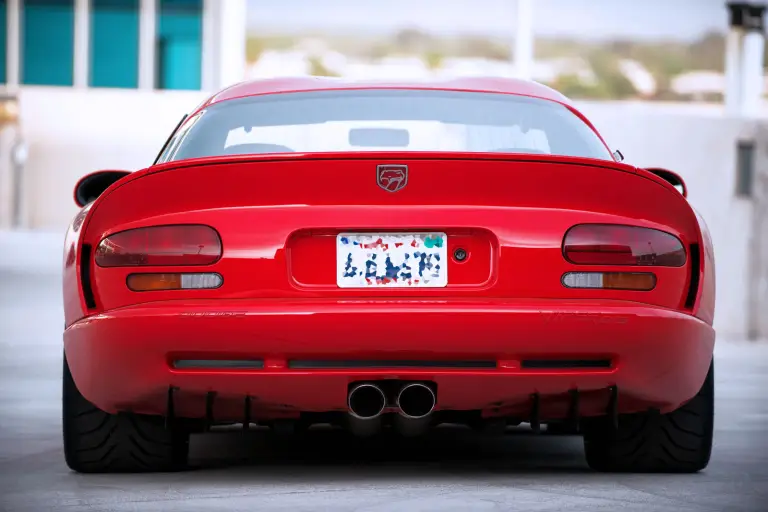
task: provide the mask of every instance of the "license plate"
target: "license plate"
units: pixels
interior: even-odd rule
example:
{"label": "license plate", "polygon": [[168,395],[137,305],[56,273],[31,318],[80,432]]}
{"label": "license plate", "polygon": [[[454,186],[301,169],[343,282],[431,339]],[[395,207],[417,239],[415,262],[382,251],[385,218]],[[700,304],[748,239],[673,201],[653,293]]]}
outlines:
{"label": "license plate", "polygon": [[337,285],[342,288],[401,287],[445,287],[447,283],[447,234],[438,232],[432,233],[341,233],[337,235]]}

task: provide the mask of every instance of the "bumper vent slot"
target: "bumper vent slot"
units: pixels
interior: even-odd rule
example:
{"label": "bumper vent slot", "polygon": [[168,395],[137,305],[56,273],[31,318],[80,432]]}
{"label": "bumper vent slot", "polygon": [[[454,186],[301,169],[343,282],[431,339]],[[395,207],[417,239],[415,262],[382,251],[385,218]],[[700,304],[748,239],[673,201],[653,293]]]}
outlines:
{"label": "bumper vent slot", "polygon": [[488,360],[456,361],[382,360],[292,360],[288,362],[288,367],[292,369],[359,369],[400,368],[407,369],[411,368],[416,369],[426,368],[437,369],[494,369],[498,366],[496,361]]}
{"label": "bumper vent slot", "polygon": [[525,369],[606,369],[611,368],[612,363],[610,359],[529,359],[521,361],[521,367]]}
{"label": "bumper vent slot", "polygon": [[203,360],[182,359],[173,361],[173,369],[193,370],[202,369],[242,370],[263,369],[264,365],[263,360]]}

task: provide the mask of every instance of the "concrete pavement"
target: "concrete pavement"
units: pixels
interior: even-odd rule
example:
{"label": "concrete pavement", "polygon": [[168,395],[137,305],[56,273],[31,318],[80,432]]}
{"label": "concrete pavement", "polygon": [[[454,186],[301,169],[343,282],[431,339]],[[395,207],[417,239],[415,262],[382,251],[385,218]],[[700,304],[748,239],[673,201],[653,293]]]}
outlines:
{"label": "concrete pavement", "polygon": [[192,458],[202,468],[187,473],[150,475],[80,475],[69,472],[63,461],[60,430],[61,333],[63,322],[59,278],[55,264],[42,267],[21,255],[0,263],[0,510],[37,512],[45,510],[92,511],[246,510],[421,511],[517,510],[538,511],[624,510],[629,511],[768,511],[768,345],[719,340],[716,352],[717,406],[715,446],[710,467],[698,475],[609,475],[588,471],[579,437],[529,436],[525,430],[497,439],[485,439],[463,429],[440,429],[425,440],[407,442],[392,438],[373,443],[355,440],[338,430],[313,430],[304,438],[274,440],[267,432],[256,431],[244,439],[240,432],[215,433],[192,438]]}

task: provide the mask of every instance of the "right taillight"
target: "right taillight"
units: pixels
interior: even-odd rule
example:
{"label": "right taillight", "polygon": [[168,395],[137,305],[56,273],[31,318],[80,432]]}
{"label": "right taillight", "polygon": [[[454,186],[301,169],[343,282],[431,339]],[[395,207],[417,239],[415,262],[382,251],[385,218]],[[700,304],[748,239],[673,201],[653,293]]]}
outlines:
{"label": "right taillight", "polygon": [[598,224],[583,224],[572,227],[566,234],[563,243],[563,256],[571,263],[583,265],[614,265],[682,267],[686,261],[686,252],[681,241],[673,235],[659,230],[635,226]]}
{"label": "right taillight", "polygon": [[100,242],[95,252],[95,263],[101,267],[160,266],[190,266],[207,265],[217,262],[221,256],[222,247],[219,235],[213,228],[203,225],[169,225],[133,229],[111,235]]}

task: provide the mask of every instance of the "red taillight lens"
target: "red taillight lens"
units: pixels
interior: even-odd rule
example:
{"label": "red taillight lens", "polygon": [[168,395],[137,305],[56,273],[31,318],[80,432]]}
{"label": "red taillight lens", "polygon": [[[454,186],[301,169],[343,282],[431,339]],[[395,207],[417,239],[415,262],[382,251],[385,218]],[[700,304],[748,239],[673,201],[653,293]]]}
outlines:
{"label": "red taillight lens", "polygon": [[97,248],[95,256],[96,264],[102,267],[146,266],[191,266],[212,264],[220,258],[222,250],[220,237],[213,228],[201,225],[177,225],[140,228],[121,232],[110,236],[101,241]]}
{"label": "red taillight lens", "polygon": [[686,252],[680,240],[671,234],[655,229],[631,226],[595,224],[576,225],[566,233],[563,244],[563,255],[570,263],[589,265],[627,265],[680,267],[686,263]]}

